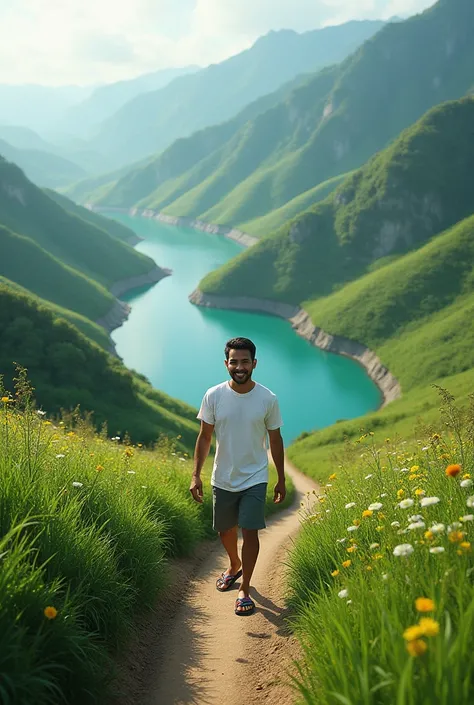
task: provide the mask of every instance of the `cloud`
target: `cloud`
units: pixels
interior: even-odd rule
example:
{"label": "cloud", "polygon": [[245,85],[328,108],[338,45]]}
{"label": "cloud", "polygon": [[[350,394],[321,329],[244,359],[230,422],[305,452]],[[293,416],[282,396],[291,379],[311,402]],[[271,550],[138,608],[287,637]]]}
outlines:
{"label": "cloud", "polygon": [[432,5],[435,0],[120,0],[11,0],[0,4],[0,82],[11,83],[32,82],[48,84],[76,83],[85,84],[118,80],[161,68],[197,63],[203,65],[219,61],[250,46],[256,38],[272,29],[290,28],[303,31],[356,18],[386,18],[395,14],[411,14]]}

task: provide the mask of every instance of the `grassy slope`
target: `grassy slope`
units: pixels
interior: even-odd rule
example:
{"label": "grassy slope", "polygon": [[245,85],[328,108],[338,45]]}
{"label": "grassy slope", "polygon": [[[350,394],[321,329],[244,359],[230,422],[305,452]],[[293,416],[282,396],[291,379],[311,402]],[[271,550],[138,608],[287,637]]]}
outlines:
{"label": "grassy slope", "polygon": [[39,304],[38,300],[8,286],[0,286],[0,314],[2,334],[0,342],[0,369],[7,387],[12,387],[13,361],[27,368],[39,402],[55,414],[62,408],[73,408],[79,404],[82,410],[94,412],[94,423],[98,425],[106,421],[112,434],[128,431],[134,440],[149,443],[155,440],[162,433],[174,437],[181,436],[183,446],[192,447],[198,428],[194,410],[185,404],[170,398],[165,394],[154,389],[143,379],[126,369],[120,361],[98,347],[67,322],[58,318],[56,311]]}
{"label": "grassy slope", "polygon": [[76,215],[69,213],[44,192],[29,181],[18,167],[5,161],[0,161],[0,183],[4,186],[0,190],[0,222],[13,231],[29,237],[52,255],[106,287],[112,285],[115,281],[149,272],[156,266],[153,261],[98,227]]}
{"label": "grassy slope", "polygon": [[350,174],[342,174],[320,184],[298,196],[279,208],[270,212],[266,215],[242,224],[240,227],[244,232],[260,237],[273,232],[289,221],[301,214],[312,206],[323,200],[335,190]]}
{"label": "grassy slope", "polygon": [[337,288],[369,271],[377,260],[396,255],[418,248],[434,235],[472,213],[471,173],[474,162],[474,99],[467,98],[438,106],[402,134],[399,139],[347,179],[331,196],[219,269],[208,275],[199,286],[205,291],[213,294],[238,295],[245,289],[247,295],[296,303],[312,298],[329,295]]}
{"label": "grassy slope", "polygon": [[133,230],[118,222],[110,218],[105,217],[95,212],[79,206],[66,196],[49,189],[45,191],[49,198],[55,201],[65,210],[69,213],[76,216],[102,230],[104,230],[112,236],[128,244],[136,242],[137,237]]}
{"label": "grassy slope", "polygon": [[40,297],[58,305],[87,317],[92,321],[96,320],[105,315],[114,305],[115,299],[105,288],[47,252],[30,238],[13,233],[0,225],[0,243],[2,254],[0,262],[0,275],[16,283]]}

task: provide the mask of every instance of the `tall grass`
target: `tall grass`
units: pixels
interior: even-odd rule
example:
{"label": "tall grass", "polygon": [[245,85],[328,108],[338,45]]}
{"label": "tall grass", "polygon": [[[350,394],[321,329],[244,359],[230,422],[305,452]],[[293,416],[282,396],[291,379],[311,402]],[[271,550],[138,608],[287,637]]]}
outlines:
{"label": "tall grass", "polygon": [[4,705],[44,705],[105,703],[114,675],[114,656],[130,636],[137,613],[153,606],[159,594],[167,594],[167,559],[189,554],[200,540],[212,536],[210,487],[204,492],[204,505],[193,503],[188,491],[192,464],[188,454],[177,450],[169,440],[159,440],[153,449],[132,445],[126,437],[108,440],[106,432],[97,435],[86,418],[67,413],[60,421],[52,421],[36,406],[24,371],[19,370],[14,397],[0,388],[0,702]]}
{"label": "tall grass", "polygon": [[334,471],[320,495],[309,497],[302,530],[291,558],[291,597],[297,613],[295,625],[305,654],[296,681],[304,703],[315,705],[428,705],[466,705],[474,701],[474,603],[472,542],[474,538],[473,526],[474,398],[467,410],[458,409],[449,393],[442,391],[443,402],[441,422],[432,427],[417,428],[416,442],[388,438],[382,443],[371,434],[363,434],[357,442],[348,446],[345,456],[334,461]]}

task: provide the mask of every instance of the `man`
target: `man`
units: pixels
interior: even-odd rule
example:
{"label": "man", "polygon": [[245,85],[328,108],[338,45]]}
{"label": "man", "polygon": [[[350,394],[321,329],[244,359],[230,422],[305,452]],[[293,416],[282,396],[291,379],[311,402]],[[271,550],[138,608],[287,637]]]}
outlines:
{"label": "man", "polygon": [[[240,588],[235,605],[236,615],[250,615],[256,608],[249,594],[250,582],[259,552],[258,530],[265,528],[265,504],[268,479],[268,462],[266,440],[268,434],[272,456],[278,475],[278,481],[274,489],[274,503],[280,503],[285,499],[284,449],[280,429],[282,423],[277,397],[268,389],[252,380],[252,374],[257,365],[256,348],[253,342],[246,338],[235,338],[228,341],[225,347],[225,364],[231,379],[208,390],[204,396],[198,416],[202,424],[195,448],[194,467],[190,490],[195,501],[202,502],[203,494],[201,471],[210,449],[212,435],[215,429],[217,443],[211,482],[213,490],[213,524],[229,557],[229,568],[217,579],[216,586],[219,591],[227,591],[242,576]],[[237,530],[240,525],[243,537],[242,560],[238,557]]]}

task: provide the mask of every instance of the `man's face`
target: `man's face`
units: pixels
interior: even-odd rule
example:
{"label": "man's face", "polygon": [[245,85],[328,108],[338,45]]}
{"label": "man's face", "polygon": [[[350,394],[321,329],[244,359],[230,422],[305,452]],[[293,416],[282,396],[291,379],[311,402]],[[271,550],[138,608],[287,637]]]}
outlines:
{"label": "man's face", "polygon": [[231,377],[237,384],[242,385],[249,381],[256,366],[257,360],[252,361],[250,351],[246,350],[235,350],[231,349],[229,352],[229,358],[224,362]]}

